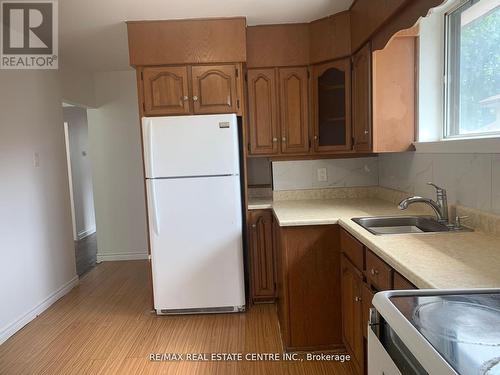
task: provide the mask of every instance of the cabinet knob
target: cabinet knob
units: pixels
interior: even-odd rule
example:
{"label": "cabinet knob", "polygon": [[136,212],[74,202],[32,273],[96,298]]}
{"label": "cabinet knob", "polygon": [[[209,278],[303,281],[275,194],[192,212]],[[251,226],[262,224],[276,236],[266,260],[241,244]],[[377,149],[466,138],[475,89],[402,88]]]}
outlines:
{"label": "cabinet knob", "polygon": [[256,224],[252,224],[251,226],[252,228],[256,228]]}
{"label": "cabinet knob", "polygon": [[379,273],[380,272],[376,269],[371,268],[373,269],[371,269],[371,274],[374,275],[378,275]]}
{"label": "cabinet knob", "polygon": [[361,302],[362,298],[361,300],[361,297],[355,296],[354,299],[355,302]]}
{"label": "cabinet knob", "polygon": [[190,98],[187,96],[183,96],[182,99],[184,101],[186,101]]}
{"label": "cabinet knob", "polygon": [[277,137],[273,137],[272,140],[272,142],[278,142],[278,138]]}
{"label": "cabinet knob", "polygon": [[314,137],[314,140],[318,140],[319,138],[316,134]]}
{"label": "cabinet knob", "polygon": [[369,134],[369,131],[366,129],[365,128],[364,134],[367,135]]}
{"label": "cabinet knob", "polygon": [[193,96],[193,101],[198,101],[198,96]]}
{"label": "cabinet knob", "polygon": [[282,137],[282,142],[286,142],[286,137]]}

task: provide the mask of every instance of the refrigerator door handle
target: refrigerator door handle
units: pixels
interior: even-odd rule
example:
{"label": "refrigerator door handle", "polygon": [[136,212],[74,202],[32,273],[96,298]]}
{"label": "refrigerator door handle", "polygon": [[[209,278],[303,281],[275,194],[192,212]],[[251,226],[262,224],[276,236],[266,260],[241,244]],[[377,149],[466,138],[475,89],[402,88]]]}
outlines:
{"label": "refrigerator door handle", "polygon": [[143,131],[144,149],[145,167],[145,171],[146,177],[153,177],[153,148],[152,119],[148,118],[143,118]]}
{"label": "refrigerator door handle", "polygon": [[153,220],[153,227],[154,231],[158,237],[160,234],[160,222],[159,213],[157,208],[156,189],[155,185],[155,181],[149,181],[150,185],[150,207]]}

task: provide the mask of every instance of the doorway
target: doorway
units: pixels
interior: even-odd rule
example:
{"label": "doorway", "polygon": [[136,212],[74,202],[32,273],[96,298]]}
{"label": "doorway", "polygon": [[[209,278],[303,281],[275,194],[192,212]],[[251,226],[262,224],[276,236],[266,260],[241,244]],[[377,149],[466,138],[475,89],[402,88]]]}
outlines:
{"label": "doorway", "polygon": [[89,153],[87,109],[79,106],[63,103],[63,113],[69,185],[72,220],[73,236],[75,247],[76,270],[79,276],[83,275],[96,265],[97,253],[97,239],[92,178],[92,166]]}

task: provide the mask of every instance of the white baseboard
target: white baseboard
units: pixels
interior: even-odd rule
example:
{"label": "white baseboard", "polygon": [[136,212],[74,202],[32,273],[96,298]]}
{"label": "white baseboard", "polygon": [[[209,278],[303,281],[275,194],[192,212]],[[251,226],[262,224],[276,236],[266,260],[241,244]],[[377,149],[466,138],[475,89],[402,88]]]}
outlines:
{"label": "white baseboard", "polygon": [[131,253],[97,253],[97,263],[99,263],[105,261],[116,261],[137,260],[144,260],[148,259],[148,253],[146,252],[133,252]]}
{"label": "white baseboard", "polygon": [[83,239],[88,236],[96,232],[96,228],[94,227],[77,233],[77,240],[79,240]]}
{"label": "white baseboard", "polygon": [[6,341],[10,337],[26,325],[47,309],[58,300],[65,295],[75,287],[79,282],[79,278],[77,275],[57,290],[51,294],[44,300],[22,316],[17,319],[13,322],[8,325],[0,331],[0,345]]}

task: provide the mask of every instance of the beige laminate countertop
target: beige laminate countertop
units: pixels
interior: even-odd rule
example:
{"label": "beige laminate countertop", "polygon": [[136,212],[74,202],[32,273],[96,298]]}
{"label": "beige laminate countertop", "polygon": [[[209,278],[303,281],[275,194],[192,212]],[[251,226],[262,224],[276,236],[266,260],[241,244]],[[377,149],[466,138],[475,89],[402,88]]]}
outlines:
{"label": "beige laminate countertop", "polygon": [[280,226],[293,226],[331,224],[338,224],[345,229],[415,285],[420,288],[462,289],[467,288],[500,288],[500,238],[480,232],[440,233],[386,235],[373,235],[350,219],[356,217],[390,215],[406,215],[420,213],[410,209],[403,212],[398,210],[395,204],[377,199],[334,199],[322,200],[276,201],[272,203],[273,210]]}
{"label": "beige laminate countertop", "polygon": [[268,209],[272,208],[273,202],[273,201],[272,197],[249,197],[248,200],[248,208],[249,210]]}

